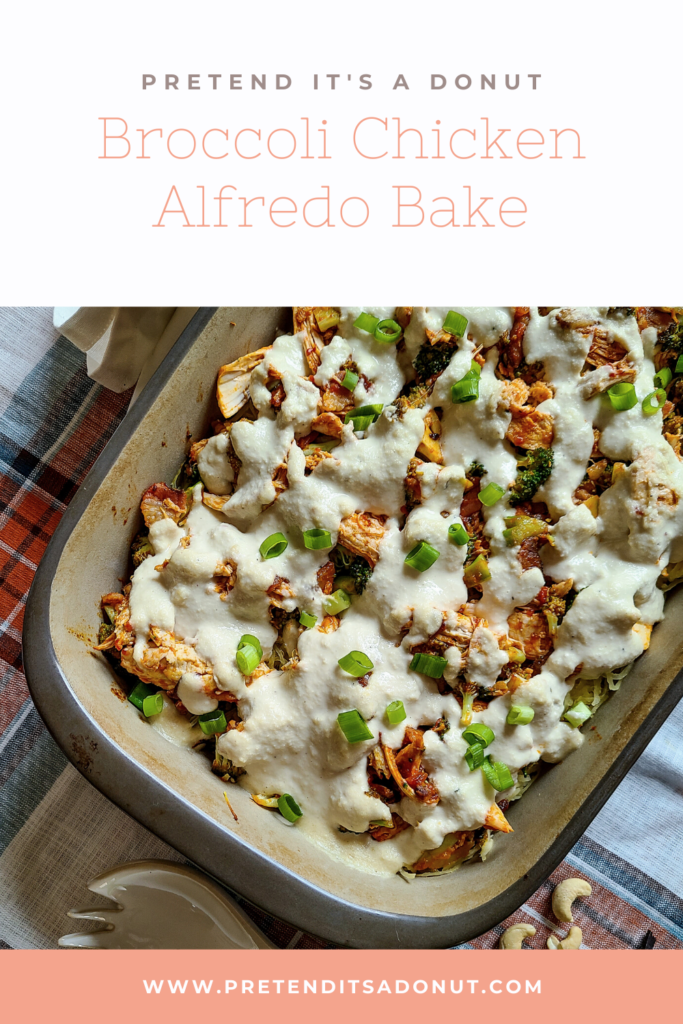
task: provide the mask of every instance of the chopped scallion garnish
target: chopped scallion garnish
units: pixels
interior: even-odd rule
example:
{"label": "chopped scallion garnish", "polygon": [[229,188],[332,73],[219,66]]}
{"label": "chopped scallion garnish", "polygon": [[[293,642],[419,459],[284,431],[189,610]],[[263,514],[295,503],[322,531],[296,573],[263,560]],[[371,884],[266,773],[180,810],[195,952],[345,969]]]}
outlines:
{"label": "chopped scallion garnish", "polygon": [[474,376],[470,377],[467,376],[452,385],[451,390],[451,399],[454,404],[463,403],[475,400],[479,397],[479,377]]}
{"label": "chopped scallion garnish", "polygon": [[423,572],[430,568],[440,556],[440,552],[426,541],[420,541],[409,553],[404,560],[406,565],[420,572]]}
{"label": "chopped scallion garnish", "polygon": [[465,759],[470,771],[473,771],[482,766],[485,759],[484,748],[480,743],[470,745],[464,755]]}
{"label": "chopped scallion garnish", "polygon": [[388,343],[392,343],[398,340],[401,334],[402,330],[398,323],[391,319],[384,319],[379,322],[374,332],[374,336],[377,341]]}
{"label": "chopped scallion garnish", "polygon": [[323,609],[326,615],[335,615],[349,607],[352,602],[347,592],[341,588],[336,590],[324,599],[323,604]]}
{"label": "chopped scallion garnish", "polygon": [[322,529],[312,528],[307,530],[303,531],[303,538],[305,547],[310,550],[321,550],[333,547],[330,531]]}
{"label": "chopped scallion garnish", "polygon": [[624,411],[629,409],[636,405],[638,401],[634,385],[628,382],[622,382],[612,385],[606,392],[613,409],[617,411]]}
{"label": "chopped scallion garnish", "polygon": [[352,392],[353,392],[359,381],[359,376],[351,371],[347,370],[341,384],[342,387]]}
{"label": "chopped scallion garnish", "polygon": [[482,723],[473,723],[463,731],[462,735],[468,744],[479,744],[486,748],[495,738],[495,734],[489,727]]}
{"label": "chopped scallion garnish", "polygon": [[277,805],[280,812],[283,817],[290,822],[294,823],[302,817],[302,812],[300,807],[294,798],[289,794],[283,794],[279,797]]}
{"label": "chopped scallion garnish", "polygon": [[349,743],[353,744],[367,740],[373,739],[373,734],[363,717],[358,710],[354,709],[349,711],[340,713],[337,718],[338,723],[345,737]]}
{"label": "chopped scallion garnish", "polygon": [[654,383],[660,388],[666,388],[672,379],[672,370],[668,367],[663,367],[659,372],[654,375]]}
{"label": "chopped scallion garnish", "polygon": [[288,546],[288,540],[282,533],[278,532],[267,537],[262,543],[259,549],[260,554],[263,559],[268,559],[279,556],[285,551]]}
{"label": "chopped scallion garnish", "polygon": [[356,319],[353,326],[363,331],[373,334],[380,322],[379,318],[375,317],[370,314],[363,312]]}
{"label": "chopped scallion garnish", "polygon": [[463,525],[458,523],[450,525],[448,529],[448,534],[449,540],[459,546],[463,546],[468,543],[469,536]]}
{"label": "chopped scallion garnish", "polygon": [[248,643],[238,648],[235,655],[238,668],[243,675],[250,676],[259,664],[261,660],[261,655],[257,649]]}
{"label": "chopped scallion garnish", "polygon": [[462,338],[466,329],[468,321],[464,316],[454,311],[449,311],[443,323],[443,330],[453,336]]}
{"label": "chopped scallion garnish", "polygon": [[485,758],[481,766],[482,771],[492,787],[494,789],[499,792],[504,791],[510,788],[514,785],[514,780],[508,766],[501,762],[492,762],[490,758]]}
{"label": "chopped scallion garnish", "polygon": [[650,416],[661,410],[666,402],[667,398],[666,392],[663,388],[659,388],[643,398],[642,405],[644,415]]}
{"label": "chopped scallion garnish", "polygon": [[584,702],[578,702],[564,713],[564,719],[574,728],[580,727],[583,724],[592,716],[592,712]]}
{"label": "chopped scallion garnish", "polygon": [[389,704],[386,709],[386,717],[390,725],[396,725],[405,720],[407,716],[402,700],[396,700]]}
{"label": "chopped scallion garnish", "polygon": [[307,628],[312,628],[316,625],[317,617],[307,612],[303,611],[300,615],[299,620],[300,624]]}
{"label": "chopped scallion garnish", "polygon": [[534,709],[529,706],[523,705],[512,705],[508,713],[506,720],[507,724],[512,725],[525,725],[530,723],[533,719],[535,714]]}
{"label": "chopped scallion garnish", "polygon": [[163,696],[161,692],[157,692],[144,698],[142,705],[142,713],[147,718],[160,714],[163,710],[164,706]]}
{"label": "chopped scallion garnish", "polygon": [[505,493],[505,489],[495,482],[490,482],[480,491],[478,496],[481,503],[486,506],[490,507],[497,503],[504,494]]}
{"label": "chopped scallion garnish", "polygon": [[130,693],[128,700],[139,710],[144,713],[143,708],[144,701],[147,697],[155,695],[158,691],[157,687],[151,684],[139,682]]}
{"label": "chopped scallion garnish", "polygon": [[372,405],[360,406],[352,410],[346,414],[344,422],[348,423],[360,418],[371,416],[373,421],[377,419],[381,413],[384,407],[382,403],[377,403]]}
{"label": "chopped scallion garnish", "polygon": [[255,635],[249,634],[243,634],[238,644],[238,650],[240,650],[246,646],[250,646],[256,649],[261,659],[263,652],[260,641]]}
{"label": "chopped scallion garnish", "polygon": [[419,672],[435,679],[441,678],[448,663],[446,658],[439,656],[419,652],[414,654],[409,666],[411,670]]}
{"label": "chopped scallion garnish", "polygon": [[357,678],[362,677],[374,668],[373,663],[365,653],[360,651],[352,651],[337,661],[339,665],[345,672]]}
{"label": "chopped scallion garnish", "polygon": [[678,357],[675,368],[675,374],[683,373],[683,354]]}
{"label": "chopped scallion garnish", "polygon": [[224,732],[227,727],[227,723],[224,712],[220,707],[214,710],[199,716],[198,723],[203,733],[208,736]]}

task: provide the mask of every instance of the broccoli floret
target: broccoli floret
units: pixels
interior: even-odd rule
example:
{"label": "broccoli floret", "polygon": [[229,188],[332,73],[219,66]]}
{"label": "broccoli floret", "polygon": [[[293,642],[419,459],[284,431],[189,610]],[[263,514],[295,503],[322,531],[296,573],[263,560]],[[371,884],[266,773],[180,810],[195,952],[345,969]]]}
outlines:
{"label": "broccoli floret", "polygon": [[177,472],[171,482],[170,486],[176,489],[186,490],[194,486],[201,481],[197,463],[186,459]]}
{"label": "broccoli floret", "polygon": [[519,461],[516,480],[510,492],[510,504],[515,505],[532,500],[538,489],[549,478],[554,462],[554,454],[552,448],[540,448],[528,451],[526,457]]}
{"label": "broccoli floret", "polygon": [[608,317],[612,317],[616,316],[627,317],[633,316],[635,313],[635,307],[610,307],[608,310]]}
{"label": "broccoli floret", "polygon": [[146,529],[143,529],[134,539],[131,545],[131,553],[134,566],[137,568],[145,558],[153,553],[152,547]]}
{"label": "broccoli floret", "polygon": [[109,623],[102,623],[99,628],[98,633],[98,644],[100,645],[104,643],[111,635],[114,631],[114,626]]}
{"label": "broccoli floret", "polygon": [[476,460],[474,460],[469,467],[466,474],[467,478],[471,480],[482,477],[486,471],[484,466]]}
{"label": "broccoli floret", "polygon": [[457,343],[441,341],[434,345],[426,343],[420,349],[413,363],[415,369],[418,382],[422,383],[433,379],[443,372],[449,364],[457,348]]}
{"label": "broccoli floret", "polygon": [[372,569],[368,563],[363,557],[354,555],[340,544],[332,553],[332,559],[335,565],[335,577],[342,576],[351,577],[354,583],[354,588],[357,594],[362,594],[372,574]]}
{"label": "broccoli floret", "polygon": [[353,578],[356,591],[359,595],[362,594],[369,581],[373,571],[367,561],[361,557],[356,557],[348,569],[349,575]]}
{"label": "broccoli floret", "polygon": [[679,323],[673,323],[658,337],[658,344],[662,350],[672,351],[679,354],[683,351],[683,320]]}

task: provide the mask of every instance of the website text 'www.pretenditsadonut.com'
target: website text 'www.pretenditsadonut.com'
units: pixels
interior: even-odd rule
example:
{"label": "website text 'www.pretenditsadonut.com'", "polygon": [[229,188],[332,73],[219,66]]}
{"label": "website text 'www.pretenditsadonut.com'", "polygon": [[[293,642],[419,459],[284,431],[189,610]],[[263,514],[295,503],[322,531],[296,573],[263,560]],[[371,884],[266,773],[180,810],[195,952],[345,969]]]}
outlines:
{"label": "website text 'www.pretenditsadonut.com'", "polygon": [[232,995],[282,995],[333,994],[346,996],[361,995],[401,995],[410,993],[439,995],[522,994],[541,994],[541,979],[491,979],[482,981],[474,979],[419,979],[412,981],[393,979],[313,979],[227,979],[223,981],[190,979],[182,980],[142,980],[146,994],[201,995],[207,994]]}

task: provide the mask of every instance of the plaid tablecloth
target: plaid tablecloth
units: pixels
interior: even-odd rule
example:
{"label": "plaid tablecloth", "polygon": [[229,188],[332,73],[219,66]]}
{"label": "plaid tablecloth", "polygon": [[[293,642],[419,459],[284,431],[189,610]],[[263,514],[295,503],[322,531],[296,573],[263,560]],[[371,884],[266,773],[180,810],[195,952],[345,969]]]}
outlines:
{"label": "plaid tablecloth", "polygon": [[[85,885],[96,874],[122,861],[153,857],[182,860],[181,856],[120,811],[81,777],[56,747],[31,703],[22,672],[21,633],[25,599],[37,565],[65,507],[125,413],[132,392],[115,395],[86,378],[83,355],[54,331],[49,308],[0,309],[0,702],[0,945],[9,948],[52,948],[71,925],[64,914],[71,907],[95,902]],[[533,922],[538,932],[531,945],[542,947],[553,926],[549,896],[555,883],[568,875],[586,877],[593,887],[593,897],[582,901],[577,916],[587,948],[638,948],[648,929],[655,935],[658,948],[683,948],[683,704],[675,711],[583,837],[556,872],[511,919]],[[328,945],[247,905],[248,912],[275,944],[284,948],[324,948]],[[467,945],[471,948],[494,948],[505,923]]]}

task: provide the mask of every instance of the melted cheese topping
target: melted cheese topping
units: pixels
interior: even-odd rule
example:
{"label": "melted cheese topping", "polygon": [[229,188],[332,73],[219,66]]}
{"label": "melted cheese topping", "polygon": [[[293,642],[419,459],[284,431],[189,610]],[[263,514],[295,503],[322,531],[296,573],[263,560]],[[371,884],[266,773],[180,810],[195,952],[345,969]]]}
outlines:
{"label": "melted cheese topping", "polygon": [[[343,308],[339,331],[323,350],[315,378],[310,380],[300,335],[279,337],[251,376],[251,396],[260,417],[233,424],[229,438],[242,464],[236,481],[227,454],[227,433],[211,439],[199,458],[199,471],[208,490],[227,497],[220,512],[203,505],[199,485],[183,528],[163,519],[149,530],[154,553],[134,572],[130,604],[139,661],[151,626],[163,627],[186,641],[213,668],[213,688],[207,693],[201,677],[186,671],[176,691],[191,714],[214,709],[223,690],[237,697],[244,726],[220,737],[219,752],[247,772],[239,781],[253,793],[292,793],[304,813],[297,826],[333,853],[369,871],[393,872],[455,831],[481,827],[496,795],[482,772],[468,770],[455,695],[410,668],[411,646],[428,640],[469,601],[462,569],[467,549],[448,542],[448,526],[459,522],[468,466],[475,461],[485,468],[482,486],[492,480],[507,490],[515,481],[518,460],[505,436],[512,419],[496,369],[499,342],[514,325],[509,308],[459,308],[469,327],[424,406],[400,413],[392,404],[414,373],[411,363],[425,341],[425,330],[440,332],[449,307],[414,308],[402,345],[381,344],[353,325],[361,309]],[[484,511],[490,574],[474,612],[479,620],[466,660],[457,648],[449,649],[445,680],[452,683],[463,673],[467,682],[490,689],[507,663],[508,617],[535,597],[547,581],[573,580],[578,596],[557,629],[550,658],[512,694],[499,695],[473,717],[496,733],[486,753],[515,771],[538,760],[558,761],[581,744],[583,736],[562,719],[573,673],[592,679],[628,664],[643,651],[645,629],[663,616],[663,595],[655,585],[675,539],[683,534],[683,470],[662,434],[662,413],[644,417],[640,402],[653,388],[655,330],[639,332],[633,317],[609,320],[603,308],[541,314],[533,308],[522,346],[527,366],[540,362],[555,393],[538,407],[553,419],[554,469],[535,499],[548,505],[553,543],[542,548],[543,567],[521,568],[517,548],[506,546],[504,518],[514,513],[505,498]],[[335,544],[342,519],[358,511],[387,517],[377,565],[362,596],[354,597],[334,632],[321,631],[324,596],[315,577],[329,553],[305,549],[301,532],[314,527],[329,530]],[[432,725],[444,717],[452,727],[442,736],[426,731],[423,764],[441,797],[436,805],[403,798],[394,809],[413,826],[390,842],[375,843],[367,834],[369,823],[391,819],[390,809],[369,791],[366,760],[379,738],[391,748],[401,747],[405,727]],[[320,392],[350,359],[363,376],[353,395],[354,404],[384,403],[380,419],[361,437],[344,425],[339,446],[307,475],[304,450],[296,444],[320,410]],[[240,673],[234,656],[242,633],[256,634],[267,658],[278,635],[268,616],[275,577],[288,581],[281,607],[317,615],[318,626],[300,633],[297,662],[286,671],[273,670],[251,681]],[[579,325],[596,321],[622,346],[635,369],[636,407],[616,413],[600,393],[590,397],[585,364],[591,337]],[[601,430],[600,452],[626,467],[600,498],[598,518],[572,497],[583,480],[596,429]],[[405,478],[431,409],[441,412],[443,465],[425,461],[418,469],[422,502],[405,516]],[[477,350],[485,357],[478,400],[453,405],[449,389],[466,373]],[[350,745],[336,722],[339,712],[357,708],[373,731],[371,740]],[[337,661],[354,649],[367,654],[375,666],[364,686],[340,668]],[[406,567],[405,556],[418,541],[428,541],[441,555],[427,572]],[[281,531],[290,543],[282,556],[264,561],[258,550],[264,538]],[[225,597],[216,590],[214,575],[221,562],[236,566],[236,584]],[[528,726],[507,726],[506,717],[512,703],[531,706],[535,716]],[[384,709],[394,700],[402,700],[408,717],[398,726],[389,726]],[[281,380],[286,396],[276,413],[266,381],[270,375]],[[285,465],[287,488],[278,492],[272,478]],[[394,308],[365,309],[378,318],[394,317]]]}

